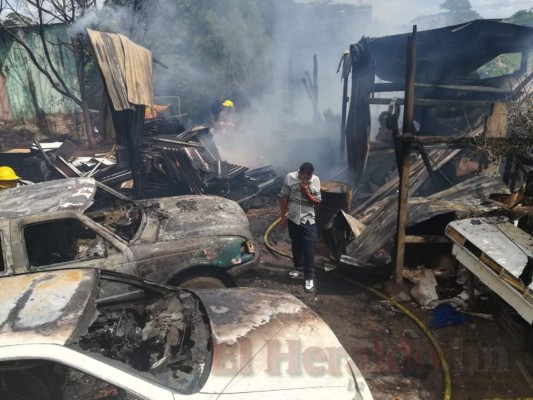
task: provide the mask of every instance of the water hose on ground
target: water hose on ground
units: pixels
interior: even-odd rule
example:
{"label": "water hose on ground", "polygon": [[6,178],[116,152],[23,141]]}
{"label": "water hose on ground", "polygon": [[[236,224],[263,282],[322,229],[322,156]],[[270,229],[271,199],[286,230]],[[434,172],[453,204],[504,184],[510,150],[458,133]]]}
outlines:
{"label": "water hose on ground", "polygon": [[[360,283],[354,280],[337,273],[333,272],[334,275],[357,286],[374,295],[391,303],[394,307],[398,309],[410,318],[424,333],[438,354],[443,374],[444,384],[444,391],[443,400],[451,400],[451,378],[449,368],[444,353],[437,340],[430,330],[425,326],[423,322],[419,319],[409,310],[397,302],[377,290]],[[282,218],[278,218],[267,229],[263,237],[264,243],[268,250],[274,253],[287,258],[292,258],[292,256],[276,249],[269,242],[268,238],[272,230],[278,225]]]}

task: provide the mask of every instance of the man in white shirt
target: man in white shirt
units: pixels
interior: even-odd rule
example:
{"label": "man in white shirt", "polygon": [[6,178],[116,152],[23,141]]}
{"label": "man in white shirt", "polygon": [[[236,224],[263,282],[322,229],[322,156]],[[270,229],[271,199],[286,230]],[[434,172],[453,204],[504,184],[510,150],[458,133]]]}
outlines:
{"label": "man in white shirt", "polygon": [[314,291],[314,277],[316,245],[318,234],[315,222],[315,207],[321,202],[320,182],[319,178],[313,174],[314,168],[311,163],[305,162],[300,167],[299,171],[292,172],[286,175],[280,194],[281,222],[282,229],[288,226],[291,240],[294,270],[289,273],[290,277],[297,278],[304,277],[305,281],[304,289],[308,292]]}

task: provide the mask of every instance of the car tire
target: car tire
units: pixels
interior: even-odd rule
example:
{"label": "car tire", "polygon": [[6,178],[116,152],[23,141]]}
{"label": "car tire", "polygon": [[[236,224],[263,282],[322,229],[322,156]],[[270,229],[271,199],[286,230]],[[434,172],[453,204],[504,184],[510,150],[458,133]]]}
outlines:
{"label": "car tire", "polygon": [[226,284],[220,279],[210,276],[190,276],[192,277],[187,277],[182,280],[178,285],[179,287],[193,289],[212,289],[227,288]]}

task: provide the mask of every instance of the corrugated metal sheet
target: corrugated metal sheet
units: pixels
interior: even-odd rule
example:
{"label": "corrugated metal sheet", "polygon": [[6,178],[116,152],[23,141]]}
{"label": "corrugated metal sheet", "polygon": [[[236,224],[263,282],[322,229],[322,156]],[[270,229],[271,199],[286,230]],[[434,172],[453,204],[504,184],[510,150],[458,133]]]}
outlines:
{"label": "corrugated metal sheet", "polygon": [[88,29],[89,37],[95,52],[98,63],[103,74],[113,107],[117,111],[133,109],[132,105],[140,105],[151,106],[153,102],[152,75],[152,56],[150,51],[134,43],[123,35],[99,32]]}
{"label": "corrugated metal sheet", "polygon": [[23,216],[70,210],[82,212],[88,208],[92,204],[96,189],[96,183],[94,179],[90,178],[75,178],[71,179],[65,179],[43,182],[31,185],[26,185],[7,190],[0,191],[0,218],[11,218]]}
{"label": "corrugated metal sheet", "polygon": [[[9,113],[2,112],[0,120],[12,121],[17,124],[26,124],[37,120],[45,115],[70,114],[79,112],[78,106],[71,100],[63,96],[53,88],[50,82],[36,67],[29,57],[26,51],[9,36],[6,32],[0,31],[0,62],[1,72],[4,77],[5,85],[4,89],[0,91],[0,100],[4,106],[10,105]],[[74,56],[66,46],[60,45],[49,46],[51,59],[62,78],[74,93],[79,93],[79,86],[77,80]],[[20,29],[17,34],[24,36],[29,46],[33,50],[42,67],[47,65],[41,40],[36,30]],[[45,38],[50,43],[60,43],[67,42],[68,38],[64,26],[60,25],[45,26]]]}

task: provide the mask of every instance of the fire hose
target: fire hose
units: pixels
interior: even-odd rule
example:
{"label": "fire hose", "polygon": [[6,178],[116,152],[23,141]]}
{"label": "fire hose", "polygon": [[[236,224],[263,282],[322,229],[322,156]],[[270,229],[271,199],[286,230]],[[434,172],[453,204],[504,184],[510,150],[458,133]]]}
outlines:
{"label": "fire hose", "polygon": [[[421,329],[432,345],[438,355],[443,374],[444,386],[443,400],[451,400],[451,377],[449,367],[442,349],[436,338],[433,334],[424,324],[424,323],[405,307],[379,291],[340,274],[335,272],[331,272],[336,276],[348,282],[361,288],[377,297],[387,301],[393,306],[409,317]],[[292,256],[276,249],[274,247],[269,241],[269,236],[271,232],[280,222],[282,218],[278,218],[267,229],[263,237],[266,248],[273,253],[286,258],[292,258]]]}

